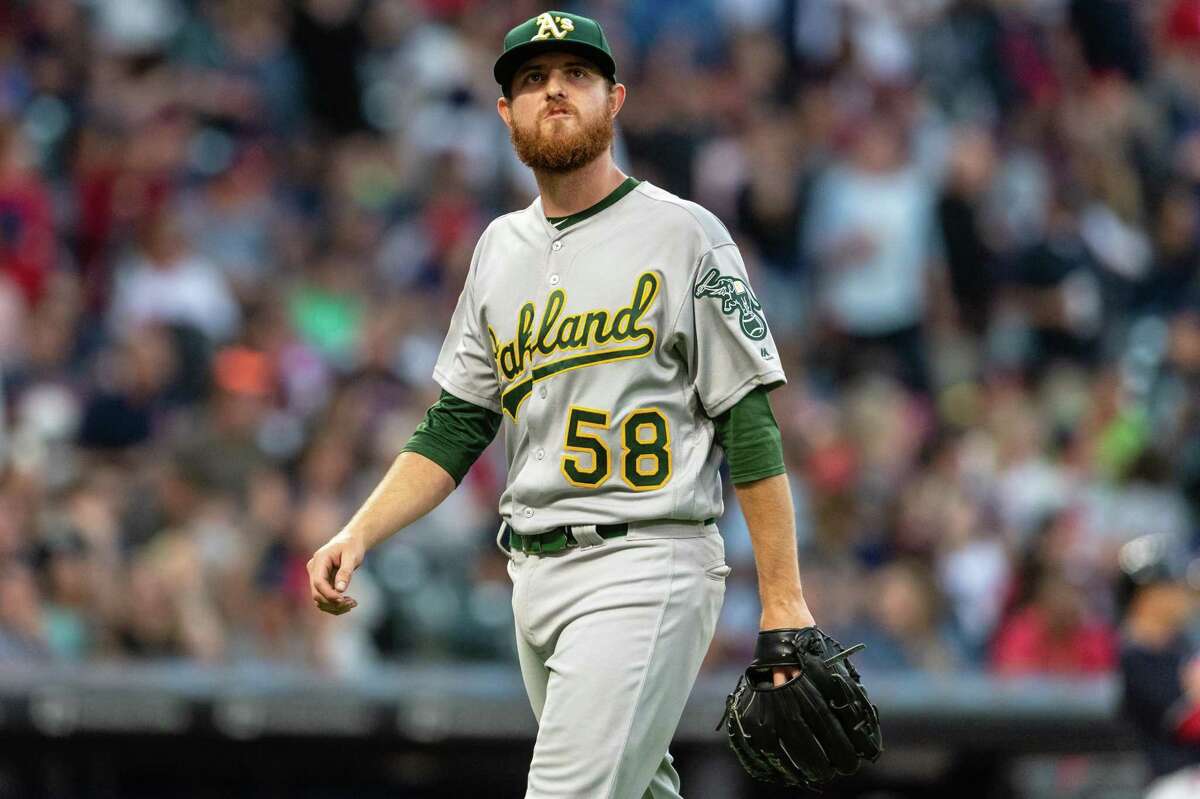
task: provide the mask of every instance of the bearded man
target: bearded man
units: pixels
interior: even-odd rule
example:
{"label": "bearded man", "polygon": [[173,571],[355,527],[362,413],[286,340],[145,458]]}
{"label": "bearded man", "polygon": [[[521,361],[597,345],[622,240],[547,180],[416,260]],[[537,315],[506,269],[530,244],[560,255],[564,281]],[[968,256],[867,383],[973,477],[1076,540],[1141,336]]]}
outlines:
{"label": "bearded man", "polygon": [[[720,465],[726,457],[753,543],[762,602],[761,628],[772,652],[795,651],[796,635],[815,630],[800,584],[792,507],[779,433],[766,393],[786,381],[779,356],[737,249],[725,227],[704,208],[620,172],[611,156],[613,122],[627,98],[607,42],[595,20],[551,10],[510,30],[493,72],[502,92],[496,106],[521,160],[533,171],[540,195],[528,208],[495,219],[481,237],[433,374],[443,392],[378,487],[348,523],[308,562],[313,599],[321,611],[344,614],[357,603],[344,592],[368,549],[430,511],[450,493],[503,425],[509,466],[497,542],[508,560],[522,678],[539,725],[528,778],[526,799],[678,799],[681,785],[668,748],[716,626],[729,570],[716,520],[723,511]],[[759,659],[766,688],[799,682],[799,668]]]}

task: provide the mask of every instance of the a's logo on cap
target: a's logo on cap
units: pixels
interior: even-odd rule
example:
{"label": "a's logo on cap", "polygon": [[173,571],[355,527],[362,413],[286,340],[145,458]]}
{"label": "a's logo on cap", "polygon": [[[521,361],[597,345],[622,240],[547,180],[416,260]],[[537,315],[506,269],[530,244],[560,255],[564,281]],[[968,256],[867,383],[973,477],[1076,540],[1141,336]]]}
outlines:
{"label": "a's logo on cap", "polygon": [[570,32],[574,30],[574,26],[572,20],[566,17],[552,17],[550,13],[543,13],[534,20],[539,26],[538,33],[530,41],[545,40],[550,38],[563,39]]}

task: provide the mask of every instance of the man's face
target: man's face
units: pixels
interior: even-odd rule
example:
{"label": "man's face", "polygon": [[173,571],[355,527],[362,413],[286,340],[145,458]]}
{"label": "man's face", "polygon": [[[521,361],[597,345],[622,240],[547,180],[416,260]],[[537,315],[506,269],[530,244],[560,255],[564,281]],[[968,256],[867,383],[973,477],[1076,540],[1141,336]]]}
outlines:
{"label": "man's face", "polygon": [[624,87],[618,84],[611,89],[601,72],[589,61],[571,53],[545,53],[532,58],[520,67],[514,76],[511,87],[511,99],[501,98],[498,102],[498,110],[510,129],[510,136],[519,159],[532,169],[553,173],[573,172],[609,150],[613,136],[612,121],[624,100]]}
{"label": "man's face", "polygon": [[1195,612],[1197,605],[1196,592],[1185,582],[1181,581],[1164,586],[1164,616],[1168,617],[1172,625],[1180,629],[1186,626]]}

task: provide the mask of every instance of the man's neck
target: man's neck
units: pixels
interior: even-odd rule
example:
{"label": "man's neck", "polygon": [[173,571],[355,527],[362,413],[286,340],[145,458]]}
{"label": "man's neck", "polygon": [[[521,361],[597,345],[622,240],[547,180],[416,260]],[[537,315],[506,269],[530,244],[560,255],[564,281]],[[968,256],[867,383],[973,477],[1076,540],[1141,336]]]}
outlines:
{"label": "man's neck", "polygon": [[616,166],[611,157],[605,155],[569,173],[549,173],[535,171],[535,177],[542,200],[542,212],[549,217],[564,217],[580,212],[601,201],[620,185],[627,177]]}

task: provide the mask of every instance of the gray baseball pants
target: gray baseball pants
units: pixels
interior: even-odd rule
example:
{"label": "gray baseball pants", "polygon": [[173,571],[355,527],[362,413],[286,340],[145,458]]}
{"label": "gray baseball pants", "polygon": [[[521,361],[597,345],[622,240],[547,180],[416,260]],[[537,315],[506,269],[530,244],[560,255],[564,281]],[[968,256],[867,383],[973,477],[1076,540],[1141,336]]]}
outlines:
{"label": "gray baseball pants", "polygon": [[667,750],[713,635],[724,596],[726,567],[723,542],[715,524],[680,522],[633,522],[626,537],[604,540],[585,527],[572,529],[581,546],[546,556],[509,552],[517,646],[523,680],[539,727],[528,778],[526,799],[680,799],[680,780]]}

